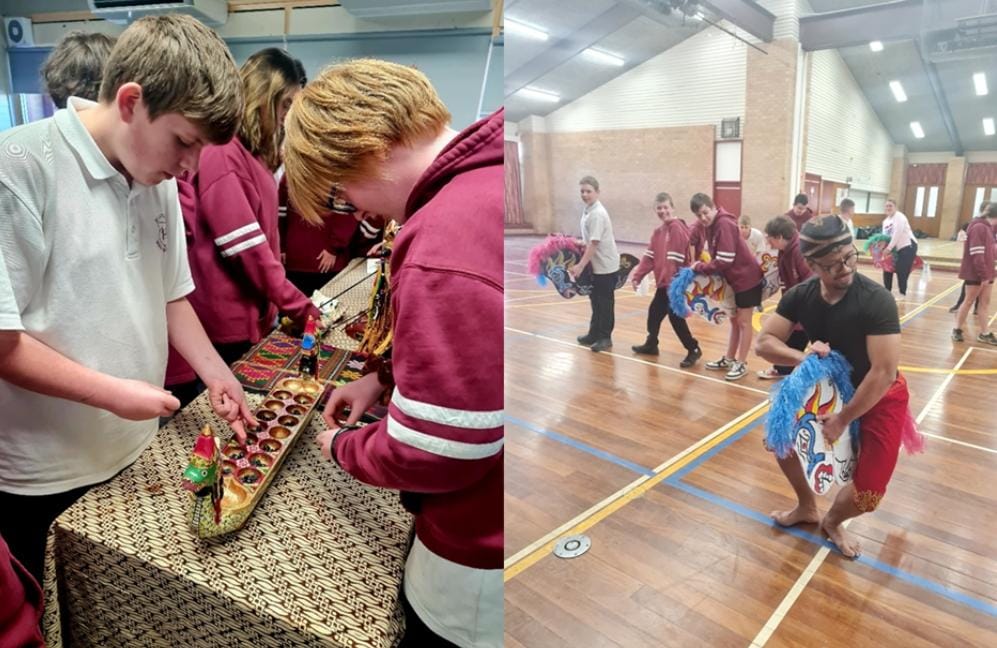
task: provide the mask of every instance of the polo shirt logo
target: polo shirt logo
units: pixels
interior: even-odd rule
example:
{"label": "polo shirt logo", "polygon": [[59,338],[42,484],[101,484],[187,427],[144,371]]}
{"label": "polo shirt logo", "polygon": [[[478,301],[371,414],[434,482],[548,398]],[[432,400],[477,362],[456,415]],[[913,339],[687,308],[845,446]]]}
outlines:
{"label": "polo shirt logo", "polygon": [[160,250],[165,254],[167,251],[167,238],[166,219],[165,214],[160,213],[155,220],[155,222],[158,226],[158,238],[156,243]]}

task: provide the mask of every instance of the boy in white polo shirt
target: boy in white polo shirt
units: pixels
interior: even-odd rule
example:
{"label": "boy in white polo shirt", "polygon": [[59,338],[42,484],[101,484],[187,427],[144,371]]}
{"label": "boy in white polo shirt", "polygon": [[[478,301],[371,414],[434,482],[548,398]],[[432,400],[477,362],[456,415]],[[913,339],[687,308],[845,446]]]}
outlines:
{"label": "boy in white polo shirt", "polygon": [[619,256],[608,212],[599,200],[599,183],[593,176],[585,176],[579,181],[581,199],[585,205],[581,219],[582,236],[585,247],[583,255],[579,261],[569,272],[576,280],[588,264],[592,265],[593,279],[590,297],[592,312],[589,329],[586,334],[577,338],[579,343],[590,347],[592,351],[598,352],[612,348],[611,336],[614,326],[614,293],[619,267]]}
{"label": "boy in white polo shirt", "polygon": [[184,296],[193,290],[174,176],[195,169],[202,145],[230,140],[241,118],[242,103],[238,71],[224,43],[215,33],[190,17],[175,15],[140,19],[121,35],[106,64],[99,104],[74,98],[54,117],[7,131],[0,138],[0,245],[14,299],[0,299],[0,324],[7,342],[0,358],[0,530],[14,555],[41,581],[45,541],[50,523],[94,484],[107,480],[135,461],[157,431],[157,418],[174,412],[179,401],[162,388],[169,340],[209,386],[212,406],[242,437],[245,425],[255,425],[240,386],[214,350]]}

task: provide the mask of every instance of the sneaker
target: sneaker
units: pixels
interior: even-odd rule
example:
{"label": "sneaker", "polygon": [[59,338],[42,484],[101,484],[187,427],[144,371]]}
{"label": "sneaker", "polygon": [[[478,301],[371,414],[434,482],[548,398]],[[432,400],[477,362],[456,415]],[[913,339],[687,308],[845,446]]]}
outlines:
{"label": "sneaker", "polygon": [[576,337],[578,344],[585,346],[590,346],[597,340],[593,336],[586,334],[586,335]]}
{"label": "sneaker", "polygon": [[603,338],[593,343],[590,348],[594,352],[598,352],[606,350],[612,348],[612,342],[610,338]]}
{"label": "sneaker", "polygon": [[708,362],[704,365],[706,369],[711,370],[722,370],[731,368],[732,361],[725,357],[721,357],[720,359],[713,361]]}
{"label": "sneaker", "polygon": [[765,370],[758,371],[756,375],[763,380],[775,380],[783,378],[785,376],[781,374],[773,367]]}
{"label": "sneaker", "polygon": [[641,345],[635,345],[631,347],[633,352],[638,354],[655,355],[659,355],[659,349],[657,343],[653,343],[649,340]]}
{"label": "sneaker", "polygon": [[679,366],[682,368],[688,368],[694,365],[702,355],[702,351],[698,346],[696,348],[688,352],[685,358],[681,361]]}
{"label": "sneaker", "polygon": [[729,381],[739,380],[748,373],[746,362],[736,362],[736,361],[731,364],[730,370],[725,374],[725,379]]}
{"label": "sneaker", "polygon": [[992,345],[997,345],[997,337],[993,332],[989,332],[985,334],[979,334],[977,338],[978,342],[984,343]]}
{"label": "sneaker", "polygon": [[951,339],[956,342],[963,342],[964,340],[963,333],[961,329],[952,329]]}

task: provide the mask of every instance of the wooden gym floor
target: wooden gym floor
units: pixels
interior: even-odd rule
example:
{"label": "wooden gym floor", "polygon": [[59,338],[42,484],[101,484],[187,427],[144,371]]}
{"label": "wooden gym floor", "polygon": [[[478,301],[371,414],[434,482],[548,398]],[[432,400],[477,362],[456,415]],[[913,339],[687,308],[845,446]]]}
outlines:
{"label": "wooden gym floor", "polygon": [[[997,646],[997,435],[992,424],[997,348],[949,340],[953,317],[945,310],[956,301],[961,283],[953,273],[934,272],[927,282],[914,272],[906,301],[898,303],[903,324],[901,365],[911,388],[911,408],[928,440],[926,453],[902,457],[880,509],[855,520],[848,529],[863,542],[861,559],[845,560],[812,524],[792,529],[775,528],[767,514],[794,504],[793,492],[761,442],[769,383],[753,375],[767,363],[749,355],[750,376],[732,384],[703,368],[703,362],[720,356],[726,344],[727,328],[689,320],[705,356],[691,371],[676,367],[684,353],[666,321],[662,327],[659,357],[635,356],[629,346],[643,342],[649,296],[638,296],[628,287],[616,292],[616,325],[611,352],[594,353],[574,342],[586,330],[590,311],[588,298],[561,299],[550,286],[541,288],[526,270],[527,253],[540,237],[511,237],[506,239],[506,574],[505,593],[507,647],[607,646]],[[576,533],[588,534],[593,545],[585,555],[566,561],[550,554],[556,539]],[[642,246],[622,245],[621,250],[640,256]],[[970,324],[967,339],[976,340]]]}

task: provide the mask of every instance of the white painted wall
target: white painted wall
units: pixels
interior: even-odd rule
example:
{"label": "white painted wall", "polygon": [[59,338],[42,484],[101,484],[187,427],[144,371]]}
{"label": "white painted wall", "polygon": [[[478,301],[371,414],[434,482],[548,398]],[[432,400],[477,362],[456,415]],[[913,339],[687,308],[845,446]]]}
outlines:
{"label": "white painted wall", "polygon": [[818,174],[824,179],[845,183],[850,178],[852,187],[858,191],[889,192],[894,144],[838,53],[834,49],[811,52],[812,70],[810,81],[810,97],[807,107],[809,123],[807,141],[806,172]]}
{"label": "white painted wall", "polygon": [[744,116],[746,64],[746,45],[715,29],[708,29],[684,41],[548,115],[544,121],[548,132],[571,132],[601,130],[669,127],[711,124],[719,125],[723,118],[740,117]]}
{"label": "white painted wall", "polygon": [[[478,28],[491,28],[491,14],[482,13],[411,16],[379,19],[375,21],[358,19],[341,7],[296,8],[291,15],[289,36],[314,35],[329,35],[437,29]],[[237,12],[230,13],[227,22],[216,30],[225,39],[247,37],[281,36],[284,32],[284,10],[271,10],[267,11]],[[90,31],[99,31],[113,35],[119,34],[125,28],[103,20],[91,21],[55,23],[35,23],[32,28],[36,46],[53,45],[66,33],[75,29]]]}

